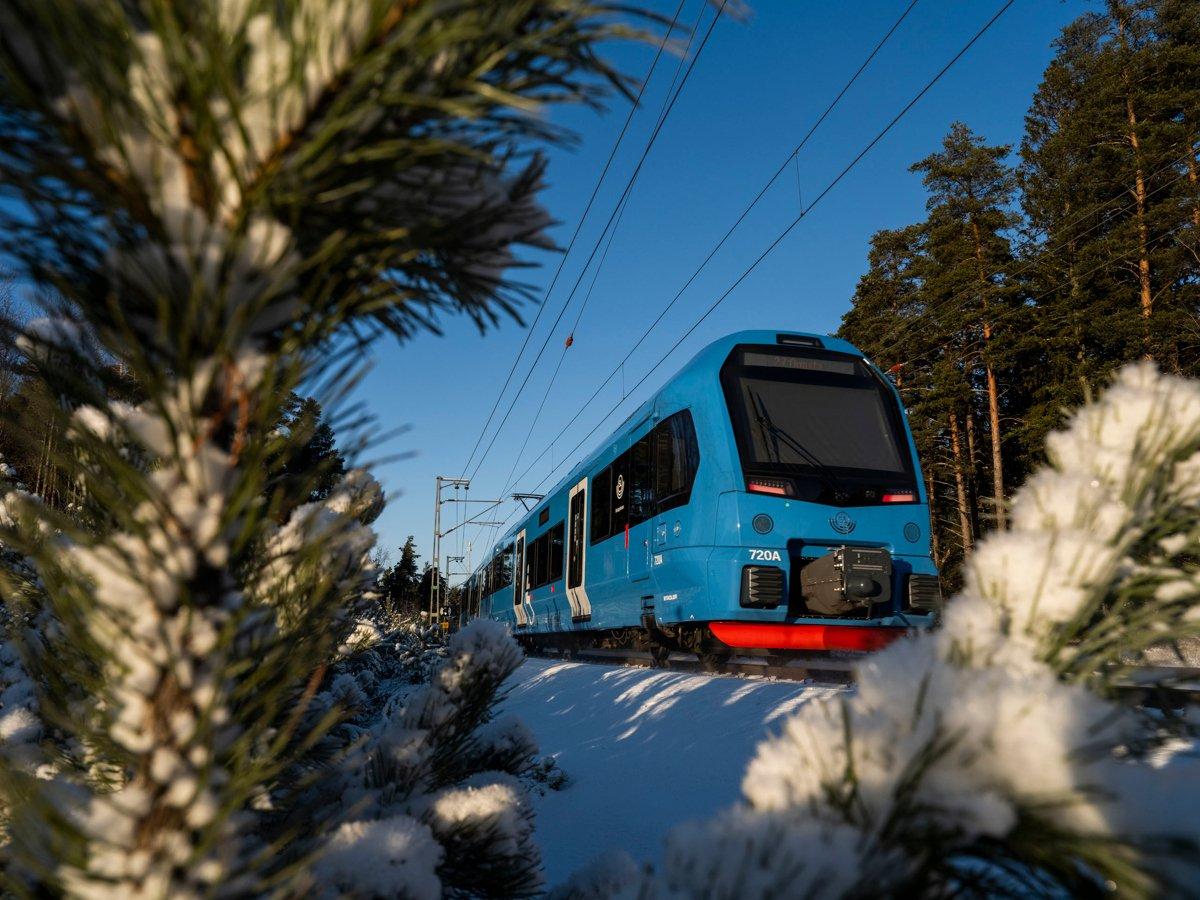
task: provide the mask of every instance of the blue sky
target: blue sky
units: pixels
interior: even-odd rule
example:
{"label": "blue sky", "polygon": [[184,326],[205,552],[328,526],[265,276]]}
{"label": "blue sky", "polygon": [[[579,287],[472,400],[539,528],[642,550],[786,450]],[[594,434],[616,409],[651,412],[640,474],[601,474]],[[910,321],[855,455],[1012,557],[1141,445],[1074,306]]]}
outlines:
{"label": "blue sky", "polygon": [[[470,488],[474,498],[498,497],[527,434],[529,441],[516,472],[521,472],[575,414],[697,266],[899,15],[909,0],[830,3],[756,0],[748,22],[720,21],[646,162],[571,346],[536,427],[532,421],[592,274],[588,274]],[[992,142],[1019,144],[1027,107],[1062,26],[1089,7],[1078,0],[1019,0],[994,27],[814,211],[570,459],[563,456],[622,397],[621,378],[610,383],[556,447],[513,490],[529,490],[559,462],[545,489],[703,345],[728,332],[751,327],[830,331],[836,328],[864,269],[870,234],[919,219],[925,199],[919,179],[907,167],[935,149],[951,123],[958,118]],[[448,319],[442,336],[423,335],[406,344],[379,343],[358,394],[385,428],[411,426],[379,451],[411,455],[374,468],[392,498],[375,528],[394,559],[407,534],[414,534],[423,558],[430,549],[435,475],[458,476],[525,334],[511,321],[481,337],[469,321]],[[874,136],[998,9],[999,0],[921,0],[892,39],[807,145],[801,156],[628,362],[624,384],[631,387],[797,214]],[[565,107],[550,114],[579,135],[577,147],[551,151],[544,205],[559,223],[551,234],[563,246],[568,241],[629,107],[615,102],[605,114]],[[676,60],[664,56],[517,372],[518,382],[574,283],[645,143],[674,72]],[[611,53],[624,71],[642,76],[650,64],[653,48],[624,46]],[[468,527],[444,544],[443,553],[462,553],[473,538],[475,561],[493,536]],[[522,278],[545,291],[558,259],[542,253]],[[703,0],[688,0],[680,19],[690,27]],[[443,515],[452,522],[462,507],[446,506]],[[673,13],[676,0],[654,5]]]}

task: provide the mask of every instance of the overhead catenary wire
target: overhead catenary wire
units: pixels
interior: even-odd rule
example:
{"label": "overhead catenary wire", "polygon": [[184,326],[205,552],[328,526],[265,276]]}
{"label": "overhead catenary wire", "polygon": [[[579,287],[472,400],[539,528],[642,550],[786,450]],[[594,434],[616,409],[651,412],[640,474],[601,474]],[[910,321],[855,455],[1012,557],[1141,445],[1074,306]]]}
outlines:
{"label": "overhead catenary wire", "polygon": [[581,271],[580,275],[567,298],[562,305],[541,346],[535,354],[523,378],[483,453],[477,461],[469,477],[473,479],[506,423],[537,365],[538,360],[548,344],[564,314],[584,274],[590,266],[606,233],[612,225],[618,210],[629,194],[666,120],[684,89],[711,36],[728,0],[722,0],[680,82],[670,98],[666,114],[656,125],[649,137],[640,157],[590,254]]}
{"label": "overhead catenary wire", "polygon": [[[694,273],[676,293],[621,361],[617,368],[600,385],[582,407],[581,411],[592,403],[617,372],[623,371],[623,367],[702,271],[722,248],[794,159],[798,165],[799,155],[809,141],[908,17],[920,0],[910,0],[901,13],[877,42],[863,61],[847,80],[829,103],[730,227],[706,256]],[[617,229],[615,225],[610,231],[599,263],[593,272],[592,279],[584,299],[576,315],[569,334],[573,336],[590,301],[598,276],[605,262]],[[536,425],[571,344],[565,342],[533,421]],[[514,484],[513,475],[523,455],[533,428],[531,424],[500,494],[506,494]],[[627,193],[618,204],[616,212],[617,226],[628,206]],[[665,104],[659,118],[660,127],[668,108]],[[580,279],[587,270],[586,264],[580,275]],[[541,453],[535,462],[545,455],[548,450]],[[672,95],[669,88],[667,96]],[[685,49],[684,58],[688,55]]]}
{"label": "overhead catenary wire", "polygon": [[[677,96],[676,86],[679,82],[680,74],[684,65],[690,57],[690,51],[695,39],[704,10],[709,0],[701,0],[700,6],[696,20],[689,31],[689,35],[687,43],[680,55],[672,80],[667,90],[664,95],[663,103],[658,114],[651,138],[652,142],[670,110],[673,103],[672,97]],[[501,496],[506,495],[511,485],[511,477],[527,445],[533,426],[532,424],[526,431],[525,437],[521,449],[517,455],[512,469],[507,480],[508,484],[501,492]],[[496,529],[501,525],[489,525],[487,526],[480,526],[477,530],[474,538],[477,542],[485,529],[490,529],[492,533],[488,540],[489,547],[494,541]],[[621,215],[628,206],[629,196],[628,191],[624,191],[618,203],[618,207],[621,211]],[[564,351],[560,356],[554,372],[551,378],[551,383],[556,378],[559,371],[565,358],[565,351],[566,347],[564,347]],[[561,318],[563,310],[565,312],[566,304],[564,306],[546,338],[543,344],[543,348],[553,334],[554,330]],[[608,243],[605,248],[605,257],[607,254],[608,246],[611,246],[612,239],[616,232],[616,228],[609,229],[607,223],[605,228],[608,232]],[[626,119],[625,126],[622,130],[622,136],[627,128],[633,114],[637,108],[636,101]],[[542,402],[534,419],[535,424],[546,401],[546,395],[544,395]],[[675,10],[675,20],[677,20],[685,2],[681,2],[679,7]],[[493,415],[502,397],[502,393],[497,399],[492,411]],[[596,274],[600,271],[598,266],[594,271],[592,285],[594,286]],[[636,170],[630,181],[636,183],[638,172]],[[532,327],[527,331],[525,344],[527,345]],[[494,443],[496,436],[499,432],[499,428],[491,441],[488,450],[490,451],[491,444]],[[510,370],[509,377],[511,378],[512,371],[515,371],[516,361],[515,359],[513,370]],[[650,75],[648,74],[647,79],[643,84],[643,89],[648,82]],[[479,467],[472,471],[472,478]],[[587,271],[588,265],[585,264],[583,271]],[[506,413],[506,417],[511,411],[511,405],[509,409]],[[652,74],[654,68],[652,65],[650,74]],[[588,264],[590,264],[592,257],[589,257]],[[641,92],[639,92],[638,101],[641,97]],[[609,163],[612,159],[612,154],[610,154]],[[615,154],[616,148],[614,145],[613,151]],[[562,264],[561,260],[559,268],[561,270]],[[508,518],[511,519],[512,515],[511,512]],[[557,278],[558,272],[556,272],[555,281]],[[605,234],[602,230],[601,237]],[[595,196],[595,192],[593,192],[593,200]],[[575,323],[578,324],[578,316]],[[617,220],[619,225],[620,217]],[[550,293],[547,292],[547,299]],[[528,374],[525,380],[528,381]],[[476,448],[479,442],[477,439]],[[522,352],[525,345],[523,343]],[[649,147],[645,148],[648,152]],[[541,350],[538,351],[540,356]],[[714,25],[716,20],[714,17]],[[658,58],[656,55],[656,63]],[[491,417],[489,415],[489,423]],[[472,456],[475,454],[473,450]],[[553,288],[553,281],[551,286]],[[505,386],[507,388],[507,381]]]}
{"label": "overhead catenary wire", "polygon": [[[794,159],[797,163],[802,150],[913,10],[920,0],[910,0],[899,16],[833,98],[735,221],[710,251],[700,265],[629,350],[613,373],[602,384],[588,402],[592,401],[599,392],[622,368],[682,296],[700,273],[716,255]],[[570,330],[571,336],[575,332],[590,301],[596,281],[606,259],[616,231],[614,227],[595,270],[590,285]],[[549,382],[535,418],[536,422],[555,383],[555,378],[569,347],[564,344],[555,372]],[[531,432],[532,425],[514,462],[513,472],[519,463]],[[513,486],[511,470],[502,494]],[[624,205],[616,216],[618,224],[628,205]]]}
{"label": "overhead catenary wire", "polygon": [[[737,278],[689,327],[637,382],[628,393],[636,391],[671,355],[730,295],[750,274],[859,163],[994,25],[1016,1],[1006,0],[991,17],[963,46],[908,102],[771,242]],[[522,480],[558,440],[564,435],[599,392],[598,390],[572,417],[543,451],[517,479]],[[571,458],[578,450],[620,406],[626,400],[624,395],[564,456],[564,461]],[[547,481],[562,464],[551,469],[534,487],[535,490]],[[601,388],[619,371],[624,361],[602,383]]]}
{"label": "overhead catenary wire", "polygon": [[[568,338],[564,342],[554,369],[530,425],[524,429],[525,434],[521,446],[516,455],[501,492],[502,497],[513,487],[513,477],[525,451],[565,360],[572,341]],[[613,227],[608,231],[608,238],[598,264],[594,267],[591,283],[568,334],[573,335],[591,296],[596,282],[630,200],[628,193],[619,204],[619,211]],[[656,127],[660,126],[669,111],[669,102],[681,75],[684,62],[689,58],[691,46],[696,34],[694,27],[688,43],[680,57],[672,82],[665,95],[656,120]],[[634,183],[638,180],[635,174]]]}
{"label": "overhead catenary wire", "polygon": [[597,180],[566,248],[560,258],[558,265],[531,324],[525,331],[525,336],[489,414],[462,469],[463,475],[469,467],[509,385],[553,290],[577,239],[637,110],[646,87],[650,82],[687,0],[680,0],[669,27],[665,31],[647,72],[630,107],[629,111]]}

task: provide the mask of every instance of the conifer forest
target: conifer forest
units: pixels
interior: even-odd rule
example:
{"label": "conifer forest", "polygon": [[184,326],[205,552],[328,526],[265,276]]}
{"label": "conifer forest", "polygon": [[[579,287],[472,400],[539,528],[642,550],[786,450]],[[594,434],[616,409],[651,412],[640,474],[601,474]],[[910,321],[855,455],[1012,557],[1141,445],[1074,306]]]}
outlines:
{"label": "conifer forest", "polygon": [[1200,31],[1195,2],[1150,3],[1109,3],[1071,24],[1057,40],[1055,56],[1029,106],[1020,146],[996,144],[959,122],[910,169],[926,188],[928,215],[921,221],[873,235],[867,265],[839,331],[889,373],[907,403],[933,503],[937,560],[952,571],[983,532],[1006,524],[1005,499],[1042,460],[1045,436],[1127,361],[1146,358],[1175,374],[1200,375]]}
{"label": "conifer forest", "polygon": [[[624,297],[598,277],[618,228],[670,206],[630,203],[641,172],[695,106],[746,151],[754,139],[709,110],[732,67],[714,68],[713,53],[750,45],[757,66],[781,43],[755,25],[755,5],[795,26],[810,5],[712,0],[0,0],[0,898],[551,898],[557,900],[1200,897],[1200,0],[1077,0],[1082,15],[1045,16],[1038,0],[879,0],[835,16],[856,49],[800,143],[675,294]],[[904,226],[863,204],[851,210],[871,235],[831,318],[837,333],[816,333],[806,306],[687,342],[729,296],[764,286],[748,277],[805,218],[833,214],[860,161],[893,152],[896,136],[1013,21],[1053,31],[1019,141],[988,134],[970,108],[945,109],[905,165],[926,199]],[[808,144],[848,120],[863,140],[782,233],[759,204]],[[627,301],[652,317],[606,349],[616,367],[589,400],[573,389],[599,371],[572,365]],[[655,253],[695,240],[703,191],[694,184]],[[583,414],[608,386],[620,401],[588,431]],[[371,365],[385,349],[404,360],[371,387]],[[380,413],[394,402],[431,413],[411,424]],[[730,281],[696,281],[715,258]],[[930,42],[916,60],[891,41]],[[902,101],[869,88],[893,78]],[[809,47],[786,49],[800,72]]]}

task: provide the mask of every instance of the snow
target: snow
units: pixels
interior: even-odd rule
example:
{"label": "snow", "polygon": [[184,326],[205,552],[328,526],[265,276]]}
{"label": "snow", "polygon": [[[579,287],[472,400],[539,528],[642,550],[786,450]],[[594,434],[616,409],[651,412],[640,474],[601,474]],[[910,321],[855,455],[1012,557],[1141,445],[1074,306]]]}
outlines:
{"label": "snow", "polygon": [[842,688],[762,679],[705,676],[649,669],[528,659],[512,677],[505,711],[518,717],[533,732],[543,755],[553,756],[570,780],[565,788],[533,797],[548,886],[559,884],[597,857],[626,851],[640,862],[659,860],[665,836],[672,827],[691,819],[708,818],[739,799],[740,778],[762,740],[779,731],[785,718],[810,702],[846,691]]}
{"label": "snow", "polygon": [[323,855],[318,858],[315,871],[322,879],[339,888],[351,887],[368,895],[409,897],[415,900],[433,900],[441,894],[441,886],[435,870],[442,857],[442,850],[427,827],[402,814],[385,819],[344,823],[335,833]]}

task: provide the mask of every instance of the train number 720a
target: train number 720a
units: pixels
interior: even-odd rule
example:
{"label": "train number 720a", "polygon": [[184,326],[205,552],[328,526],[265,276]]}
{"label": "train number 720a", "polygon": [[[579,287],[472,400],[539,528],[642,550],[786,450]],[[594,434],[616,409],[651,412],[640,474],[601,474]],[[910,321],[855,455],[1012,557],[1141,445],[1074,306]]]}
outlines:
{"label": "train number 720a", "polygon": [[758,561],[767,561],[782,562],[781,553],[777,550],[755,549],[749,549],[750,559]]}

